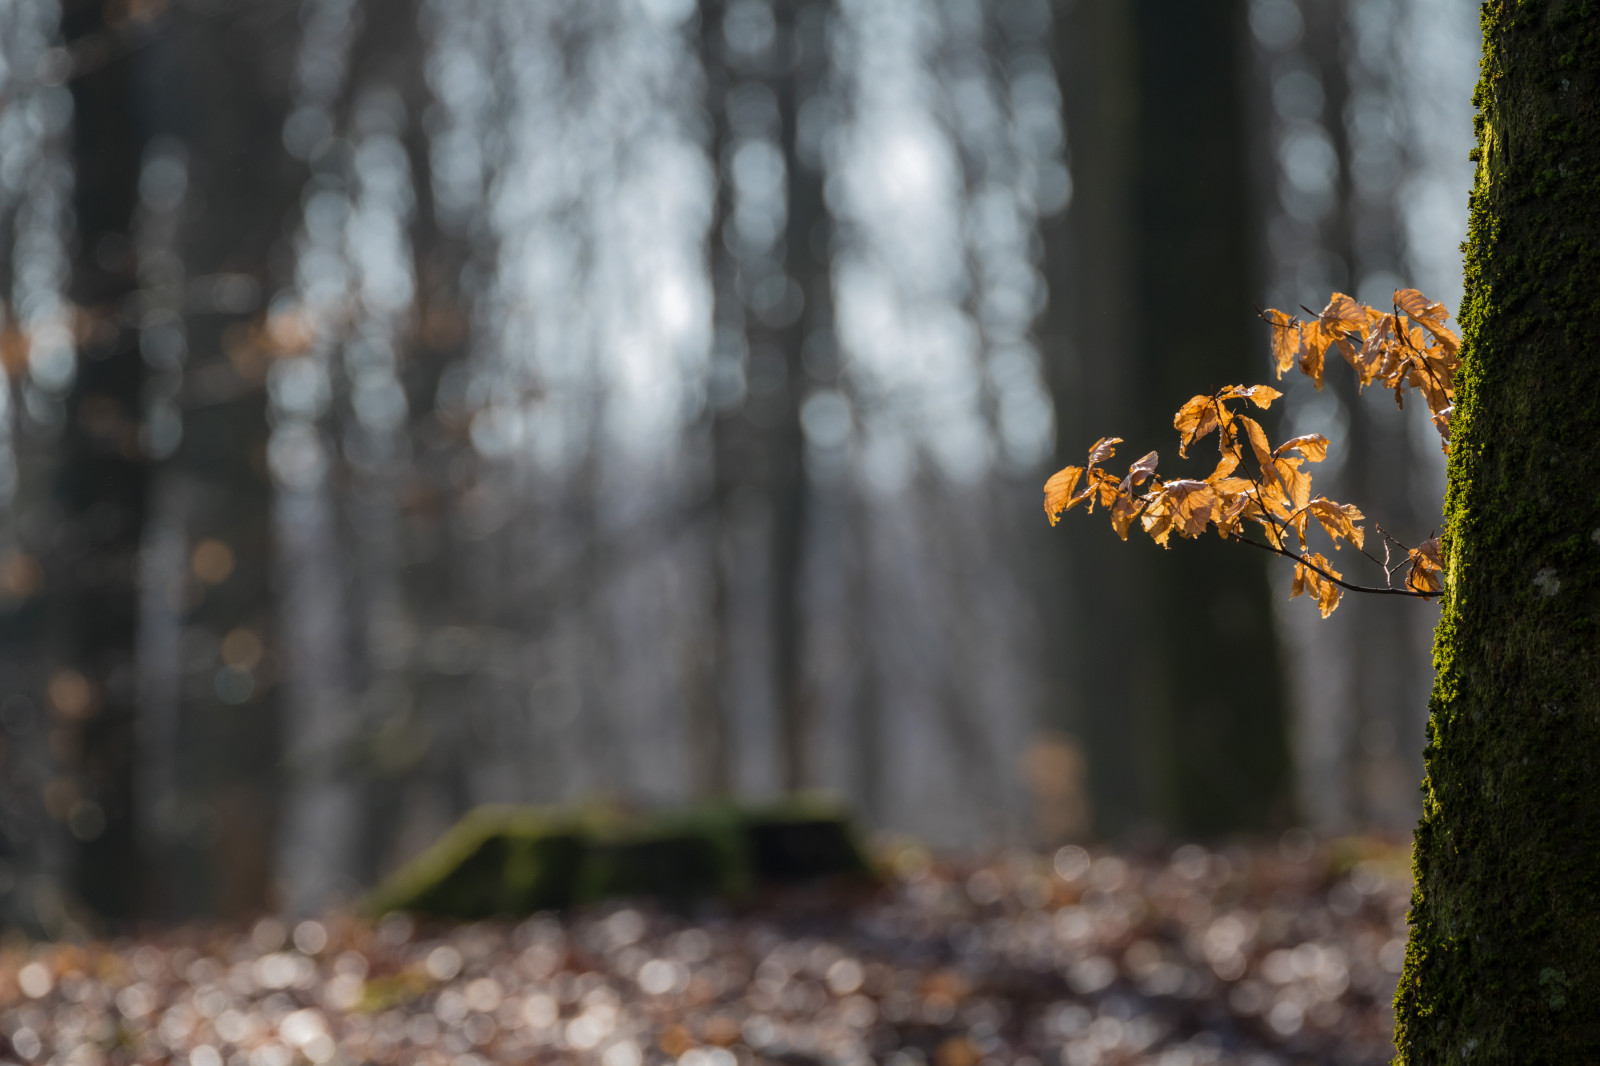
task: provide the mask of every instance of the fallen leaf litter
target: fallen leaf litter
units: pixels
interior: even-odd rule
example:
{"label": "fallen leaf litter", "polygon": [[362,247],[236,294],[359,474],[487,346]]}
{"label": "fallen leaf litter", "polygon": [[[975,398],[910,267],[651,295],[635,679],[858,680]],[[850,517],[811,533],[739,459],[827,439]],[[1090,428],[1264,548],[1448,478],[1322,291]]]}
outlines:
{"label": "fallen leaf litter", "polygon": [[413,1066],[578,1062],[609,1066],[867,1066],[1167,1066],[1385,1063],[1390,1056],[1391,1001],[1403,955],[1409,885],[1403,850],[1358,840],[1326,847],[1292,841],[1283,847],[1208,851],[1192,844],[1157,858],[1067,848],[1047,856],[1012,851],[982,865],[935,862],[913,847],[897,853],[891,884],[877,893],[796,889],[741,908],[703,907],[684,913],[645,904],[621,904],[515,922],[450,925],[392,916],[375,923],[344,916],[295,923],[268,917],[251,926],[185,927],[137,939],[76,944],[8,942],[0,955],[0,1062],[68,1066],[163,1063],[173,1066]]}

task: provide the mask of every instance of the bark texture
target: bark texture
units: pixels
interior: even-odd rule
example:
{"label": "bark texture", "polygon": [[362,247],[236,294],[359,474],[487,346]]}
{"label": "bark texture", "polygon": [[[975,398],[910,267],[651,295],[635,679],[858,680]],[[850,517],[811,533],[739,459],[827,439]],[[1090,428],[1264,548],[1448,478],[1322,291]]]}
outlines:
{"label": "bark texture", "polygon": [[1600,743],[1600,366],[1594,350],[1600,322],[1600,5],[1590,0],[1492,0],[1484,5],[1485,56],[1478,94],[1478,171],[1471,203],[1464,308],[1464,362],[1458,385],[1447,499],[1447,592],[1436,640],[1437,679],[1431,706],[1423,817],[1417,832],[1411,941],[1396,1003],[1398,1063],[1460,1062],[1573,1063],[1595,1061],[1600,1043],[1600,805],[1593,760]]}

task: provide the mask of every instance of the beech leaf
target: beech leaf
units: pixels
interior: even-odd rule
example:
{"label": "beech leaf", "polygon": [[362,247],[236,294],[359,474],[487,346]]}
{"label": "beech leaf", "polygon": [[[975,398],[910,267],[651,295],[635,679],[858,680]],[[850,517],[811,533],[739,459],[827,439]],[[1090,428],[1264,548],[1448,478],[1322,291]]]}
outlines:
{"label": "beech leaf", "polygon": [[1271,352],[1278,378],[1293,365],[1301,345],[1301,326],[1298,320],[1280,310],[1272,309],[1263,313],[1263,317],[1272,328],[1271,335]]}
{"label": "beech leaf", "polygon": [[1329,442],[1326,436],[1319,434],[1307,434],[1289,439],[1275,449],[1271,453],[1274,458],[1280,457],[1287,451],[1298,450],[1305,459],[1311,462],[1321,462],[1326,458]]}
{"label": "beech leaf", "polygon": [[1405,587],[1412,591],[1431,594],[1443,591],[1443,563],[1440,553],[1439,538],[1431,537],[1416,548],[1409,551],[1410,566],[1405,581]]}
{"label": "beech leaf", "polygon": [[1220,426],[1219,415],[1224,409],[1215,397],[1208,395],[1196,395],[1184,404],[1175,415],[1173,425],[1180,435],[1180,457],[1187,458],[1187,447]]}
{"label": "beech leaf", "polygon": [[1084,471],[1084,467],[1068,466],[1050,477],[1044,485],[1044,509],[1052,527],[1058,523],[1060,514],[1071,507],[1074,502],[1072,495],[1075,488]]}
{"label": "beech leaf", "polygon": [[1316,553],[1307,553],[1303,561],[1297,562],[1291,588],[1291,599],[1308,592],[1315,598],[1322,618],[1326,619],[1338,606],[1343,593],[1342,588],[1325,577],[1318,569],[1333,577],[1342,579],[1343,575],[1332,567],[1328,560]]}
{"label": "beech leaf", "polygon": [[1130,492],[1131,487],[1141,484],[1154,474],[1159,459],[1158,452],[1152,450],[1132,465],[1127,475],[1119,484],[1119,493],[1126,493]]}
{"label": "beech leaf", "polygon": [[1088,457],[1088,464],[1092,465],[1113,457],[1115,453],[1115,445],[1123,442],[1123,438],[1109,437],[1099,439],[1091,448]]}

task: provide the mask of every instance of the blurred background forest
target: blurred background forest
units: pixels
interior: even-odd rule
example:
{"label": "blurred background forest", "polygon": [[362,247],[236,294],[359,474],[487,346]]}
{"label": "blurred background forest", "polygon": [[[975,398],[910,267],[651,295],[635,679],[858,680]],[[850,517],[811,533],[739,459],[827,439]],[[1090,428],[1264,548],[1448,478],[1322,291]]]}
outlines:
{"label": "blurred background forest", "polygon": [[[1041,481],[1103,434],[1176,458],[1170,412],[1195,391],[1271,379],[1257,306],[1321,306],[1334,289],[1383,306],[1402,283],[1457,306],[1478,40],[1466,0],[0,0],[0,911],[8,922],[59,933],[85,921],[316,910],[350,898],[480,802],[610,802],[646,808],[818,788],[844,798],[869,826],[949,849],[1210,837],[1287,828],[1408,830],[1416,814],[1433,606],[1357,599],[1324,624],[1264,556],[1222,543],[1122,544],[1097,520],[1048,528],[1038,507]],[[1443,462],[1426,413],[1294,380],[1273,430],[1335,439],[1317,484],[1415,543],[1437,526]]]}

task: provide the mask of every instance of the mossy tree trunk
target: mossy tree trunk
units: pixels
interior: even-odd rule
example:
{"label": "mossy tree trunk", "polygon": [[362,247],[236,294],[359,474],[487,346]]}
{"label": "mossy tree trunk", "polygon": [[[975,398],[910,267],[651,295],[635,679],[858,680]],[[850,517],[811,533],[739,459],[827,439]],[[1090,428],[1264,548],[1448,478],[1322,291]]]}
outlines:
{"label": "mossy tree trunk", "polygon": [[1600,796],[1594,763],[1600,748],[1600,393],[1600,87],[1600,4],[1590,0],[1490,0],[1484,6],[1485,55],[1478,95],[1479,157],[1467,248],[1464,363],[1458,386],[1447,499],[1449,580],[1436,645],[1437,680],[1431,708],[1424,815],[1417,832],[1411,942],[1396,1004],[1398,1062],[1416,1065],[1450,1062],[1580,1063],[1600,1058]]}

